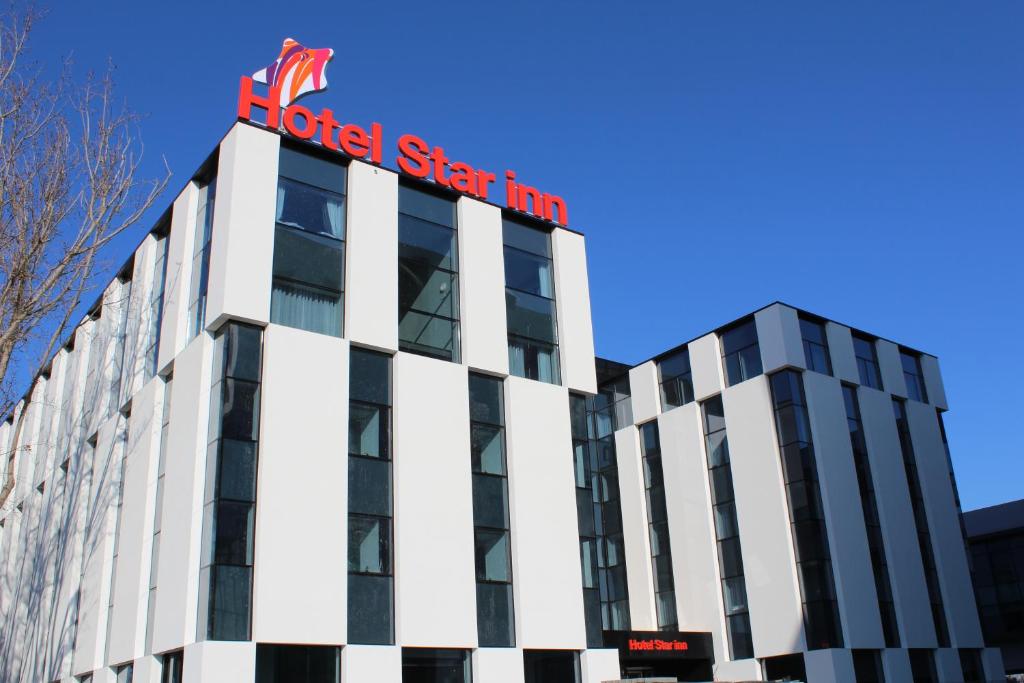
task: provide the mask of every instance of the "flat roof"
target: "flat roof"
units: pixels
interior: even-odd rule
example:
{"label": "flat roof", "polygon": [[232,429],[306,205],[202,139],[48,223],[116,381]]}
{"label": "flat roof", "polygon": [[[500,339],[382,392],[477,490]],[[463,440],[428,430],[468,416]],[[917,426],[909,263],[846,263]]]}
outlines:
{"label": "flat roof", "polygon": [[1011,532],[1016,532],[1024,534],[1024,499],[964,512],[963,514],[964,524],[969,538],[974,538]]}

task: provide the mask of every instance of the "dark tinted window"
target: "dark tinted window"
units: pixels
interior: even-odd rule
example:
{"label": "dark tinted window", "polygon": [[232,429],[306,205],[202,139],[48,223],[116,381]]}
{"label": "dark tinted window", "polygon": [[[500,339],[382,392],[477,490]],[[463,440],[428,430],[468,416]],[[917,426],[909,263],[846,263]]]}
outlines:
{"label": "dark tinted window", "polygon": [[823,322],[800,317],[799,321],[806,364],[808,369],[819,373],[831,375],[832,371],[825,326]]}
{"label": "dark tinted window", "polygon": [[688,349],[685,348],[659,360],[657,364],[661,389],[662,407],[666,408],[684,405],[694,400],[694,393],[692,379],[692,374]]}
{"label": "dark tinted window", "polygon": [[340,683],[340,648],[333,646],[279,645],[257,644],[256,649],[256,683]]}
{"label": "dark tinted window", "polygon": [[472,683],[470,652],[465,650],[418,648],[402,648],[402,683]]}
{"label": "dark tinted window", "polygon": [[874,341],[854,333],[852,338],[860,381],[862,385],[881,390],[883,385]]}
{"label": "dark tinted window", "polygon": [[560,382],[558,358],[557,317],[556,310],[550,233],[505,217],[503,224],[507,324],[509,344],[510,374],[556,384]]}
{"label": "dark tinted window", "polygon": [[727,384],[731,386],[761,374],[762,367],[755,321],[752,319],[722,332],[720,337]]}
{"label": "dark tinted window", "polygon": [[918,401],[927,402],[928,400],[920,359],[920,355],[901,350],[900,355],[901,364],[909,398]]}
{"label": "dark tinted window", "polygon": [[547,650],[524,650],[523,655],[524,659],[525,683],[577,683],[580,679],[579,653],[575,651]]}

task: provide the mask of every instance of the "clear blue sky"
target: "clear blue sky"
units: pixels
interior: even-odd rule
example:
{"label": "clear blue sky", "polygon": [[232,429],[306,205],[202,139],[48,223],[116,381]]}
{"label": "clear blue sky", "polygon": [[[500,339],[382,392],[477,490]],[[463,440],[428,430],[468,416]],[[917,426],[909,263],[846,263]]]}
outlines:
{"label": "clear blue sky", "polygon": [[[458,158],[496,172],[516,168],[521,180],[566,197],[573,226],[587,234],[597,352],[604,356],[635,363],[777,298],[940,356],[951,404],[947,424],[964,505],[968,509],[1024,497],[1024,453],[1021,351],[1024,346],[1024,277],[1021,272],[1024,220],[1024,4],[1018,0],[975,2],[786,2],[544,3],[420,2],[402,4],[333,2],[286,6],[276,3],[176,3],[100,2],[55,4],[35,36],[35,57],[46,60],[73,52],[77,71],[115,61],[119,93],[147,117],[142,128],[151,172],[164,154],[175,174],[171,188],[176,192],[233,121],[238,78],[268,65],[288,35],[310,47],[334,47],[327,92],[308,98],[354,123],[382,122],[389,137],[412,131]],[[144,232],[145,225],[120,246],[119,262]]]}

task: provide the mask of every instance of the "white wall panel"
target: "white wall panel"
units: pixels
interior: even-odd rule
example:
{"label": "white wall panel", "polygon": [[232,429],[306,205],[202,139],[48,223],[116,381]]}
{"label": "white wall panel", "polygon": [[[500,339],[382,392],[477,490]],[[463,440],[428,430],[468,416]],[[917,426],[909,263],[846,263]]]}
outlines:
{"label": "white wall panel", "polygon": [[252,639],[262,642],[320,644],[338,644],[346,641],[347,611],[346,595],[348,487],[347,431],[348,427],[348,343],[341,339],[271,324],[265,331],[258,474]]}
{"label": "white wall panel", "polygon": [[749,608],[755,656],[762,657],[788,653],[804,648],[802,604],[796,573],[788,509],[778,450],[767,378],[763,375],[726,389],[723,397]]}
{"label": "white wall panel", "polygon": [[713,631],[716,662],[729,659],[721,602],[721,588],[716,560],[717,549],[703,445],[703,426],[698,404],[691,403],[663,413],[658,419],[676,594],[679,628],[683,631]]}
{"label": "white wall panel", "polygon": [[104,422],[98,432],[96,446],[89,454],[92,459],[92,477],[88,492],[90,512],[87,521],[83,550],[82,579],[77,618],[78,628],[75,644],[74,671],[80,673],[102,667],[105,662],[105,647],[117,508],[118,485],[123,447],[119,437],[125,423],[119,417]]}
{"label": "white wall panel", "polygon": [[619,659],[617,650],[601,649],[589,649],[581,652],[581,673],[582,683],[603,683],[617,679],[620,675]]}
{"label": "white wall panel", "polygon": [[203,683],[214,680],[218,683],[252,683],[255,678],[255,660],[256,642],[247,642],[204,641],[193,644],[185,648],[183,655],[183,683]]}
{"label": "white wall panel", "polygon": [[784,367],[806,368],[798,317],[796,310],[780,304],[774,304],[755,313],[755,322],[764,372],[769,373]]}
{"label": "white wall panel", "polygon": [[882,665],[886,681],[911,681],[913,680],[908,651],[905,649],[886,649],[881,652]]}
{"label": "white wall panel", "polygon": [[475,647],[476,641],[475,571],[467,372],[464,366],[399,352],[394,361],[394,445],[396,612],[397,643],[408,646],[443,647]]}
{"label": "white wall panel", "polygon": [[943,409],[948,409],[948,404],[943,381],[939,366],[939,362],[936,357],[926,354],[921,354],[920,359],[921,367],[927,395],[929,402],[933,405]]}
{"label": "white wall panel", "polygon": [[891,342],[879,339],[875,342],[880,370],[882,376],[884,390],[891,394],[907,398],[907,392],[898,347]]}
{"label": "white wall panel", "polygon": [[128,423],[123,499],[121,513],[113,607],[110,630],[109,661],[122,662],[143,656],[147,610],[156,486],[164,384],[162,380],[156,379],[146,384],[132,402],[132,413]]}
{"label": "white wall panel", "polygon": [[861,387],[858,394],[879,514],[901,637],[903,647],[934,647],[936,642],[909,494],[890,395],[880,391]]}
{"label": "white wall panel", "polygon": [[524,679],[524,660],[522,648],[480,648],[473,651],[472,656],[472,673],[473,681],[492,683],[521,683]]}
{"label": "white wall panel", "polygon": [[400,681],[402,674],[402,664],[401,647],[395,646],[346,645],[341,651],[342,681],[347,682]]}
{"label": "white wall panel", "polygon": [[153,617],[153,651],[162,652],[177,649],[196,640],[196,625],[202,518],[202,500],[204,492],[212,359],[212,340],[205,334],[200,334],[199,343],[191,344],[175,360],[165,466],[159,554],[156,579],[156,601]]}
{"label": "white wall panel", "polygon": [[854,462],[841,385],[835,378],[813,372],[805,372],[803,378],[827,527],[832,565],[843,631],[845,648],[880,648],[885,647],[856,469]]}
{"label": "white wall panel", "polygon": [[507,376],[509,367],[505,295],[505,282],[501,210],[497,207],[464,197],[458,201],[458,226],[462,347],[462,362],[471,368]]}
{"label": "white wall panel", "polygon": [[846,649],[826,649],[806,652],[804,656],[807,679],[807,683],[855,683],[855,679],[851,652]]}
{"label": "white wall panel", "polygon": [[194,242],[195,218],[199,194],[195,183],[189,182],[173,203],[170,232],[168,240],[165,290],[157,368],[161,373],[174,359],[186,343],[188,303]]}
{"label": "white wall panel", "polygon": [[695,396],[696,400],[701,401],[722,391],[725,385],[720,350],[717,335],[712,333],[704,336],[688,344]]}
{"label": "white wall panel", "polygon": [[632,410],[634,423],[641,424],[657,417],[660,411],[660,391],[657,368],[656,364],[651,360],[629,370],[630,402]]}
{"label": "white wall panel", "polygon": [[645,493],[639,437],[637,427],[629,426],[618,430],[614,434],[620,491],[620,504],[623,529],[631,627],[635,630],[657,630],[657,625]]}
{"label": "white wall panel", "polygon": [[852,383],[859,384],[860,380],[851,330],[847,327],[833,322],[827,322],[825,326],[830,358],[834,376],[840,380]]}
{"label": "white wall panel", "polygon": [[564,229],[555,229],[552,234],[556,299],[562,385],[574,390],[589,393],[596,393],[596,374],[594,360],[595,356],[585,246],[583,236]]}
{"label": "white wall panel", "polygon": [[565,388],[511,376],[506,382],[506,424],[514,593],[516,600],[516,623],[519,647],[581,649],[586,645],[583,605],[575,482],[569,414],[568,393]]}
{"label": "white wall panel", "polygon": [[397,174],[357,161],[351,161],[348,172],[348,202],[346,246],[345,336],[353,342],[395,352],[398,347],[398,185]]}
{"label": "white wall panel", "polygon": [[953,647],[980,648],[984,645],[975,599],[971,586],[971,578],[944,446],[942,442],[935,407],[915,401],[906,401],[906,408],[931,535],[931,539],[951,641]]}
{"label": "white wall panel", "polygon": [[237,122],[220,144],[216,196],[210,251],[210,265],[205,326],[213,332],[229,317],[255,323],[264,323],[269,320],[276,209],[280,135]]}

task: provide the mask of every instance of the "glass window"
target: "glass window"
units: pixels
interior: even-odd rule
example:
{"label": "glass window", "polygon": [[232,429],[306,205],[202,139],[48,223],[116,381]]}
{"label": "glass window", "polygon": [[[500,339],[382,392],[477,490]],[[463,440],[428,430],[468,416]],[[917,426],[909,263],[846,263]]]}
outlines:
{"label": "glass window", "polygon": [[340,683],[340,648],[335,646],[289,645],[274,645],[261,643],[256,645],[256,683]]}
{"label": "glass window", "polygon": [[831,375],[832,371],[826,331],[824,323],[801,316],[799,322],[807,369],[824,374]]}
{"label": "glass window", "polygon": [[393,577],[389,575],[379,575],[350,573],[348,577],[348,642],[353,643],[376,645],[390,645],[394,640],[392,623],[394,611],[393,598]]}
{"label": "glass window", "polygon": [[161,659],[161,674],[160,683],[183,683],[183,651],[179,651],[164,654]]}
{"label": "glass window", "polygon": [[575,651],[553,650],[523,650],[525,683],[547,683],[551,682],[566,683],[580,683],[580,668],[579,653]]}
{"label": "glass window", "polygon": [[198,187],[199,198],[196,217],[188,315],[189,326],[188,331],[188,339],[194,338],[204,326],[209,273],[210,248],[216,191],[216,177],[206,182],[199,182]]}
{"label": "glass window", "polygon": [[933,651],[926,649],[909,649],[909,655],[913,679],[913,683],[937,683],[936,671]]}
{"label": "glass window", "polygon": [[883,386],[874,340],[854,333],[852,337],[860,381],[862,385],[881,390]]}
{"label": "glass window", "polygon": [[472,683],[470,651],[466,650],[419,648],[402,648],[402,683]]}
{"label": "glass window", "polygon": [[501,379],[473,373],[469,375],[469,393],[472,467],[473,475],[473,507],[475,531],[475,556],[478,600],[477,607],[478,636],[481,646],[514,647],[514,612],[511,585],[512,580],[507,478],[505,469],[503,383]]}
{"label": "glass window", "polygon": [[685,348],[657,361],[657,365],[659,376],[663,409],[684,405],[694,400],[694,393],[692,379],[692,374],[688,349]]}
{"label": "glass window", "polygon": [[676,628],[674,581],[664,485],[660,448],[660,435],[657,421],[651,421],[639,427],[643,465],[649,525],[649,534],[651,539],[652,569],[658,606],[658,626],[660,630],[672,630]]}
{"label": "glass window", "polygon": [[842,647],[843,640],[831,569],[830,553],[823,512],[821,508],[816,463],[801,374],[793,370],[784,370],[770,376],[769,381],[775,413],[777,436],[787,493],[792,534],[804,607],[804,618],[808,649]]}
{"label": "glass window", "polygon": [[927,403],[928,399],[924,381],[923,372],[921,368],[920,355],[900,349],[900,358],[907,390],[907,394],[910,399]]}
{"label": "glass window", "polygon": [[381,645],[393,644],[394,599],[393,594],[393,523],[391,440],[391,357],[385,354],[354,347],[350,351],[349,377],[348,540],[348,638],[351,643]]}
{"label": "glass window", "polygon": [[398,295],[399,345],[400,350],[459,363],[459,306],[458,263],[455,200],[425,192],[404,184],[399,186],[399,272]]}
{"label": "glass window", "polygon": [[727,385],[731,386],[761,374],[762,367],[755,321],[751,319],[720,333],[720,338]]}
{"label": "glass window", "polygon": [[154,276],[149,305],[149,329],[145,354],[144,379],[148,380],[156,374],[158,358],[157,358],[163,315],[163,300],[166,283],[168,235],[164,234],[156,237],[154,245],[155,253]]}
{"label": "glass window", "polygon": [[323,334],[342,336],[346,207],[345,197],[346,167],[282,146],[280,156],[271,309],[271,322]]}
{"label": "glass window", "polygon": [[249,640],[250,624],[257,464],[258,460],[259,406],[261,367],[261,332],[258,328],[230,322],[217,332],[214,349],[214,385],[211,390],[210,439],[207,459],[207,503],[204,509],[204,556],[200,574],[201,604],[206,605],[206,611],[201,613],[201,629],[210,640]]}
{"label": "glass window", "polygon": [[504,254],[506,285],[506,307],[509,342],[510,373],[514,375],[556,384],[560,382],[558,359],[557,319],[555,299],[550,233],[506,217],[503,221]]}
{"label": "glass window", "polygon": [[126,664],[116,667],[115,671],[116,675],[116,683],[132,683],[133,679],[133,664]]}

